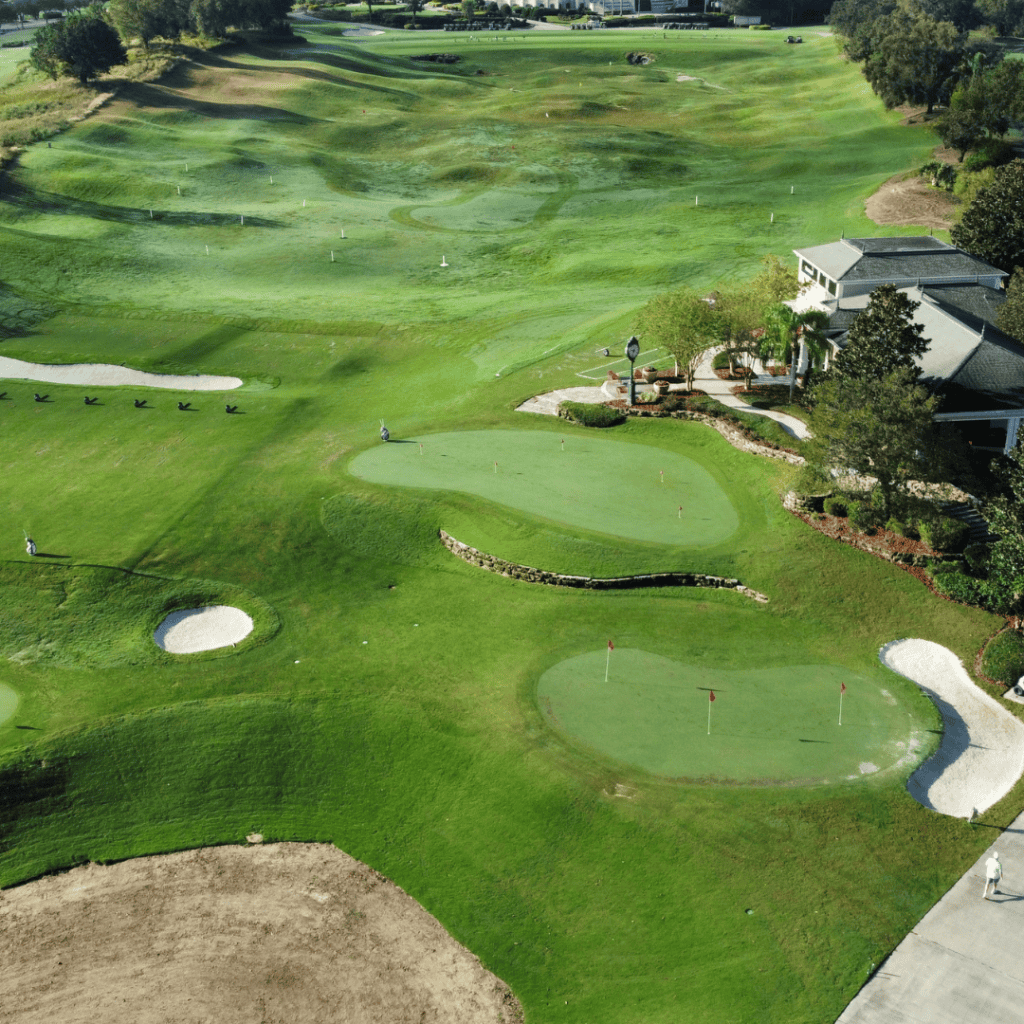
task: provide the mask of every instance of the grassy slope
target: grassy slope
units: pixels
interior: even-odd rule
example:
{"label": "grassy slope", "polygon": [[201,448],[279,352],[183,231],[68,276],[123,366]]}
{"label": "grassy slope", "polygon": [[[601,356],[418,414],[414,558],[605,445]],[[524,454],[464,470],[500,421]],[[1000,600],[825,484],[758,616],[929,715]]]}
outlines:
{"label": "grassy slope", "polygon": [[[777,503],[788,469],[734,451],[714,433],[692,425],[634,420],[607,436],[689,454],[715,469],[744,523],[735,542],[693,553],[687,567],[736,576],[773,597],[768,607],[713,592],[565,593],[501,580],[449,558],[434,540],[438,525],[477,546],[533,564],[605,575],[677,566],[677,550],[576,533],[468,496],[394,491],[347,477],[346,459],[374,443],[380,415],[399,435],[459,428],[578,431],[510,411],[533,390],[567,383],[630,324],[629,311],[664,284],[750,274],[760,253],[868,230],[857,205],[871,184],[919,156],[920,138],[899,132],[825,42],[787,49],[770,34],[702,40],[679,33],[649,69],[627,69],[609,37],[532,38],[524,45],[453,41],[495,75],[466,78],[410,65],[395,54],[441,47],[423,37],[364,48],[275,63],[238,53],[181,71],[178,94],[150,85],[26,160],[14,177],[26,201],[0,207],[4,279],[31,296],[74,307],[1,350],[50,361],[96,357],[145,367],[242,374],[244,417],[225,417],[215,396],[193,398],[201,412],[185,421],[168,393],[137,414],[124,391],[87,410],[77,388],[50,388],[54,403],[36,407],[28,384],[7,384],[0,449],[8,502],[47,550],[74,556],[58,588],[50,576],[31,589],[5,578],[2,654],[32,651],[2,670],[24,701],[1,734],[0,883],[9,884],[66,864],[239,839],[255,827],[269,838],[328,839],[396,879],[513,986],[532,1021],[831,1021],[871,968],[975,856],[988,838],[919,808],[895,779],[816,789],[683,788],[587,758],[545,730],[532,691],[545,669],[606,640],[724,669],[828,662],[885,682],[919,728],[937,724],[932,705],[877,666],[877,647],[900,635],[934,638],[970,658],[993,619],[934,599],[908,575],[808,531]],[[152,611],[112,576],[97,584],[80,563],[122,566],[156,575],[155,595],[201,580],[259,595],[281,616],[274,642],[181,665],[138,646]],[[526,226],[470,229],[421,226],[505,183],[538,212]],[[148,220],[149,205],[198,220],[230,203],[274,223],[242,226]],[[799,198],[769,233],[750,212],[788,194],[792,182]],[[89,664],[71,669],[36,635],[61,638]],[[351,245],[339,266],[325,257],[345,224]],[[725,91],[675,82],[676,72],[705,74]],[[186,155],[195,180],[174,197]],[[453,274],[436,271],[442,237]],[[705,188],[698,215],[685,198]]]}

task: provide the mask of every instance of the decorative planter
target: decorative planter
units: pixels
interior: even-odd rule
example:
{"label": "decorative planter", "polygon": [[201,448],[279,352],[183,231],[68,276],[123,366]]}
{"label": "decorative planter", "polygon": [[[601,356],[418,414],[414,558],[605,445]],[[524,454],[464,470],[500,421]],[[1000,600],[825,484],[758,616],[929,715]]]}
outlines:
{"label": "decorative planter", "polygon": [[668,381],[660,380],[654,381],[654,387],[655,391],[658,396],[665,396],[669,390],[669,385]]}
{"label": "decorative planter", "polygon": [[657,369],[651,365],[643,368],[641,372],[642,376],[642,380],[646,383],[651,383],[655,381],[657,377]]}

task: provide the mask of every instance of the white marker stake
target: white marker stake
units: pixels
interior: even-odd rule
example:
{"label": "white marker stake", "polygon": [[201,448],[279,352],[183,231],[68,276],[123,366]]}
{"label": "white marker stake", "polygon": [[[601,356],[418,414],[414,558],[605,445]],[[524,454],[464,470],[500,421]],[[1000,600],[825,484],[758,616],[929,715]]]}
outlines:
{"label": "white marker stake", "polygon": [[274,177],[270,176],[270,185],[273,185],[273,178]]}
{"label": "white marker stake", "polygon": [[561,439],[561,449],[564,453],[564,439]]}
{"label": "white marker stake", "polygon": [[335,257],[334,252],[332,249],[330,253],[332,263],[335,262]]}
{"label": "white marker stake", "polygon": [[774,213],[771,213],[770,222],[770,223],[774,223]]}
{"label": "white marker stake", "polygon": [[841,683],[840,701],[839,712],[839,726],[841,726],[842,706],[843,699],[843,695],[846,690],[845,683]]}
{"label": "white marker stake", "polygon": [[244,215],[240,215],[240,225],[244,225]]}
{"label": "white marker stake", "polygon": [[681,504],[678,508],[678,517],[681,521],[682,515],[682,508]]}
{"label": "white marker stake", "polygon": [[184,165],[185,170],[186,174],[188,171],[188,165],[186,161]]}
{"label": "white marker stake", "polygon": [[498,464],[496,460],[494,463],[494,473],[497,474],[498,468]]}
{"label": "white marker stake", "polygon": [[206,250],[206,255],[209,255],[209,247],[207,244],[205,248]]}
{"label": "white marker stake", "polygon": [[180,186],[177,186],[177,193],[180,197],[181,193]]}
{"label": "white marker stake", "polygon": [[345,231],[343,227],[341,230],[341,238],[344,239],[346,238]]}
{"label": "white marker stake", "polygon": [[664,483],[664,472],[663,470],[659,470],[660,477],[660,481],[663,485]]}
{"label": "white marker stake", "polygon": [[791,195],[794,194],[795,188],[795,186],[791,186]]}
{"label": "white marker stake", "polygon": [[695,206],[699,206],[699,195],[697,196],[695,196]]}
{"label": "white marker stake", "polygon": [[151,221],[153,218],[153,211],[154,210],[150,209],[150,213]]}
{"label": "white marker stake", "polygon": [[304,198],[303,203],[303,208],[307,207],[306,206],[306,201]]}
{"label": "white marker stake", "polygon": [[423,453],[423,444],[419,442],[419,454],[422,455]]}
{"label": "white marker stake", "polygon": [[447,264],[445,256],[443,254],[442,259],[442,261],[440,265],[442,267],[448,267],[449,265]]}

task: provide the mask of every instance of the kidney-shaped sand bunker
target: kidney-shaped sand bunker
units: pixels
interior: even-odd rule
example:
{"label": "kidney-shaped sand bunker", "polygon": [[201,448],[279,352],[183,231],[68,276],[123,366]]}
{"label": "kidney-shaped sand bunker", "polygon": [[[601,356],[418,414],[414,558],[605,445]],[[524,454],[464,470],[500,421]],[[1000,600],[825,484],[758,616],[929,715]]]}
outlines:
{"label": "kidney-shaped sand bunker", "polygon": [[154,641],[161,649],[174,654],[189,654],[232,646],[243,640],[252,632],[254,625],[252,618],[241,609],[229,606],[218,605],[198,608],[178,610],[167,615],[154,632]]}

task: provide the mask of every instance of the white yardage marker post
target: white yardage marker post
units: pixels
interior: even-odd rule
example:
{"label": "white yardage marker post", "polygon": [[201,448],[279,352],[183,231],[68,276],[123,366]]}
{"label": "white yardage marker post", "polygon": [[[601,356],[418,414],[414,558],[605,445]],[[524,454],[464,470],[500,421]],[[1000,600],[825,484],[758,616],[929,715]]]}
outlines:
{"label": "white yardage marker post", "polygon": [[330,253],[331,261],[332,263],[335,262],[335,257],[334,252],[332,249]]}

